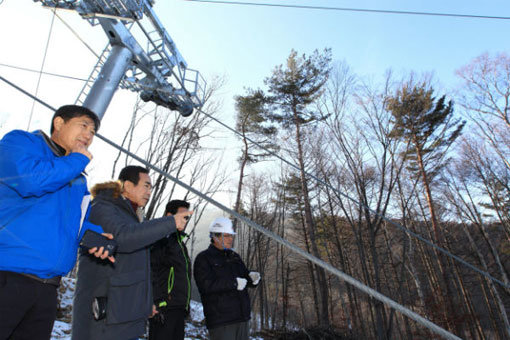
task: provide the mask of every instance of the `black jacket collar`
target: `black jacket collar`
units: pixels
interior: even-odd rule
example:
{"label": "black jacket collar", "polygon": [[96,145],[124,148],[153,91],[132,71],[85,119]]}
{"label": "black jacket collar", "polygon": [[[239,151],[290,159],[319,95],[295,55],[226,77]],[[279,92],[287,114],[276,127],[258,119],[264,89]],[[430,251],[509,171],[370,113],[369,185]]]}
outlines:
{"label": "black jacket collar", "polygon": [[66,152],[66,150],[62,147],[56,143],[48,136],[43,132],[43,131],[39,130],[35,133],[42,136],[45,142],[53,153],[58,157],[60,157],[65,156]]}
{"label": "black jacket collar", "polygon": [[208,251],[212,253],[211,255],[216,256],[225,256],[229,257],[236,253],[233,250],[229,249],[225,249],[221,250],[217,248],[212,244],[210,244],[208,250]]}

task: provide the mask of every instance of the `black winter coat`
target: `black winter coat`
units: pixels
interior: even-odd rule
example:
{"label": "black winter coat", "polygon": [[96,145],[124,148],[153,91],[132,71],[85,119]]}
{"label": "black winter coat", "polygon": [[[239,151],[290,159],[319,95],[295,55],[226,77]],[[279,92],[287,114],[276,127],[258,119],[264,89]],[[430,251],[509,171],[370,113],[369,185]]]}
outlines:
{"label": "black winter coat", "polygon": [[255,287],[252,282],[249,276],[249,271],[237,253],[231,250],[220,250],[211,244],[209,248],[199,254],[196,258],[194,264],[194,277],[200,293],[203,305],[207,328],[210,329],[221,326],[250,320],[251,316],[250,298],[246,288],[241,291],[237,291],[237,277],[248,279],[248,287]]}
{"label": "black winter coat", "polygon": [[[130,203],[120,195],[120,185],[117,181],[96,185],[91,191],[95,197],[92,203],[90,214],[90,221],[95,224],[100,225],[106,233],[112,233],[118,244],[115,264],[105,260],[99,260],[84,251],[80,254],[78,268],[76,288],[73,307],[72,326],[72,340],[124,340],[142,336],[145,332],[146,321],[152,312],[153,299],[150,278],[150,266],[149,247],[157,241],[176,231],[174,218],[170,216],[149,221],[141,222]],[[92,312],[92,304],[94,297],[107,297],[106,317],[98,321],[94,320]]]}
{"label": "black winter coat", "polygon": [[160,302],[166,302],[166,308],[173,309],[182,309],[189,310],[189,306],[191,295],[191,265],[187,249],[184,243],[185,234],[178,232],[157,242],[151,249],[151,266],[154,301],[157,307]]}

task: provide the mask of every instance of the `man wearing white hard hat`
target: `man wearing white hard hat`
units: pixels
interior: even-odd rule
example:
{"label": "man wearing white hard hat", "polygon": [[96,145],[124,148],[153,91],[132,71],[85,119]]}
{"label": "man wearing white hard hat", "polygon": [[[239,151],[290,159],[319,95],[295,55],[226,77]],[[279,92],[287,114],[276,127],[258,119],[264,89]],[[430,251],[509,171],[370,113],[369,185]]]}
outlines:
{"label": "man wearing white hard hat", "polygon": [[235,232],[231,220],[220,216],[212,222],[209,228],[211,240],[211,245],[197,256],[194,265],[194,276],[201,296],[207,326],[211,340],[247,340],[249,336],[249,321],[251,317],[250,299],[246,287],[256,287],[261,279],[258,272],[248,270],[238,254],[232,249]]}

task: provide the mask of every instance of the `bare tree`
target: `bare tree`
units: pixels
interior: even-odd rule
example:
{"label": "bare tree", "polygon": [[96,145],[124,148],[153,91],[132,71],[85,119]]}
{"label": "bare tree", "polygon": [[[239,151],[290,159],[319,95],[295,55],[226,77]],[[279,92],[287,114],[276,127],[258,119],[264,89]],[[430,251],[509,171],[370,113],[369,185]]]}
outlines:
{"label": "bare tree", "polygon": [[[474,164],[469,161],[463,160],[451,165],[448,169],[447,175],[445,179],[445,195],[452,206],[456,215],[460,220],[463,226],[462,230],[468,241],[472,252],[477,255],[475,258],[486,272],[498,273],[504,283],[508,285],[508,274],[496,244],[497,236],[491,235],[488,225],[488,215],[482,212],[483,206],[475,200],[478,195],[476,185],[476,171],[472,165],[479,166],[479,164]],[[480,276],[481,285],[486,284],[491,292],[495,303],[499,311],[499,318],[505,327],[497,327],[496,331],[501,328],[505,332],[507,337],[510,336],[510,323],[503,299],[494,282],[488,278]],[[479,318],[474,315],[472,315],[472,319],[479,333],[481,338],[485,337]],[[464,153],[472,153],[478,151],[476,143],[465,145]],[[486,300],[486,307],[489,311],[494,304],[492,301]],[[496,271],[488,266],[492,263],[495,263]],[[488,254],[481,249],[489,249]],[[477,239],[481,239],[483,243],[477,242]],[[509,294],[508,288],[505,293]],[[476,236],[478,230],[479,237]],[[474,311],[470,313],[475,314]]]}
{"label": "bare tree", "polygon": [[[145,160],[167,173],[190,184],[200,184],[199,190],[206,191],[210,194],[214,194],[225,180],[224,169],[218,169],[218,158],[214,159],[213,155],[206,155],[207,149],[203,146],[209,139],[214,138],[213,131],[209,126],[211,119],[197,110],[191,117],[185,118],[173,111],[150,104],[143,103],[138,99],[133,110],[132,119],[123,139],[122,146],[136,153],[143,153]],[[176,183],[170,182],[168,178],[161,174],[153,174],[153,186],[151,199],[146,207],[146,215],[149,219],[154,217],[160,205],[176,194]],[[216,114],[222,105],[215,97],[224,84],[224,77],[215,77],[208,88],[202,110],[210,115]],[[112,167],[112,178],[115,173],[122,157],[120,151]],[[198,222],[197,218],[201,217],[205,206],[204,204],[195,216],[193,221]],[[216,176],[212,176],[211,168],[216,170]],[[123,164],[128,164],[128,156],[126,155]],[[196,210],[202,201],[197,199]],[[190,194],[183,192],[183,198]]]}
{"label": "bare tree", "polygon": [[474,125],[478,127],[478,134],[482,135],[486,140],[494,149],[506,166],[510,169],[510,164],[509,160],[510,154],[510,56],[506,53],[500,53],[495,55],[491,55],[484,53],[465,66],[457,70],[456,74],[462,79],[463,83],[461,88],[458,92],[458,103],[464,110],[465,115]]}
{"label": "bare tree", "polygon": [[[323,152],[322,163],[326,163],[328,158],[334,162],[329,166],[331,175],[323,171],[324,179],[334,187],[355,198],[356,202],[348,200],[334,191],[336,210],[335,215],[342,214],[352,231],[356,244],[363,281],[382,292],[389,291],[384,285],[381,255],[386,256],[380,252],[382,241],[381,229],[399,174],[403,167],[403,161],[398,156],[398,150],[402,147],[400,141],[392,139],[389,134],[392,128],[391,114],[387,111],[386,100],[391,89],[391,73],[387,74],[386,80],[382,87],[363,82],[355,82],[355,78],[345,65],[341,64],[333,70],[327,90],[319,107],[322,113],[327,119],[329,145]],[[384,306],[379,301],[369,300],[370,307],[373,312],[373,327],[375,336],[379,339],[387,339],[392,337],[393,314],[388,315]],[[322,154],[316,151],[314,155]],[[329,167],[321,165],[322,169]]]}

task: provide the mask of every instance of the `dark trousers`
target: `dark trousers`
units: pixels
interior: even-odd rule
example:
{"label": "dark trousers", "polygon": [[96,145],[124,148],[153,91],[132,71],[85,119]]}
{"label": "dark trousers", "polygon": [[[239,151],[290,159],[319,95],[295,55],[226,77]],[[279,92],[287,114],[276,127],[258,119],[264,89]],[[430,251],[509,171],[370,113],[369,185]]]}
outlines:
{"label": "dark trousers", "polygon": [[186,314],[185,309],[166,309],[161,310],[163,319],[161,316],[155,318],[151,318],[149,322],[149,340],[184,340],[184,321]]}
{"label": "dark trousers", "polygon": [[249,321],[245,321],[247,322],[243,322],[222,326],[217,327],[208,330],[209,334],[211,340],[249,340]]}
{"label": "dark trousers", "polygon": [[50,339],[53,326],[56,317],[57,307],[57,286],[40,282],[17,273],[5,271],[0,271],[0,340],[8,339],[13,340],[31,339],[29,340]]}

